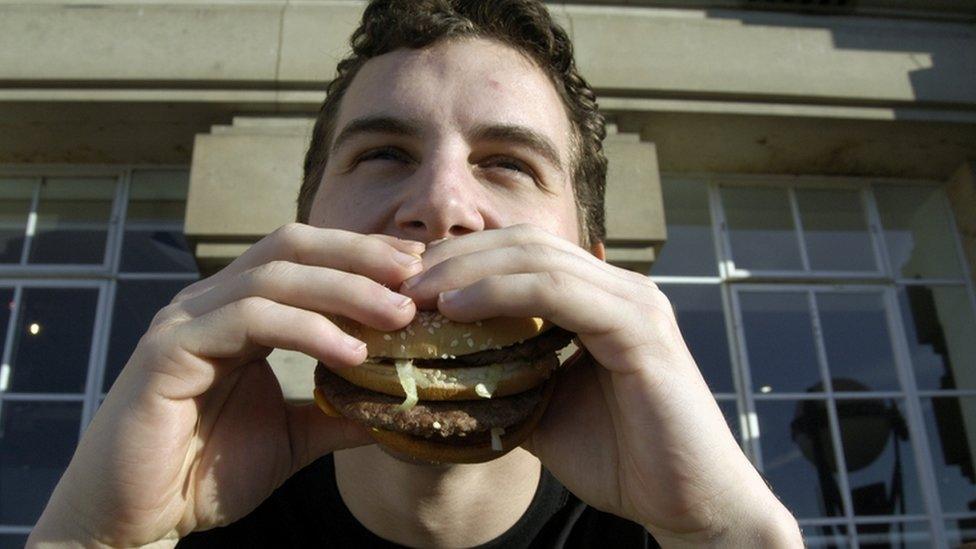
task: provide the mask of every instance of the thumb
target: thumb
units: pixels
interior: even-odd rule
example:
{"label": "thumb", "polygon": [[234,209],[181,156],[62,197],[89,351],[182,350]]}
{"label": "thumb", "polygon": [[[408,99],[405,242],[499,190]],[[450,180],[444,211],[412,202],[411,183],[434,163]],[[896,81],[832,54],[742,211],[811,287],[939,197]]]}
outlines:
{"label": "thumb", "polygon": [[323,455],[337,450],[361,446],[375,443],[365,427],[349,419],[328,417],[314,404],[307,405],[288,405],[288,417],[292,454],[293,473],[297,471]]}

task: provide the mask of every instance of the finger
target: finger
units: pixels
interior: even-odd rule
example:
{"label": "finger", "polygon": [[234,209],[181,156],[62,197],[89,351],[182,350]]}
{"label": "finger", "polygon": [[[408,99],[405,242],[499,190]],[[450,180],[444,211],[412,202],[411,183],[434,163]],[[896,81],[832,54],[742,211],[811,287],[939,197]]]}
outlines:
{"label": "finger", "polygon": [[403,294],[412,297],[420,308],[432,308],[436,303],[437,297],[441,292],[467,286],[486,276],[549,271],[561,271],[598,285],[613,294],[630,299],[649,300],[653,284],[645,277],[634,279],[621,270],[599,261],[595,264],[588,261],[581,261],[579,252],[554,247],[540,242],[521,245],[482,250],[448,258],[407,280],[399,289]]}
{"label": "finger", "polygon": [[288,405],[287,415],[292,451],[292,474],[325,454],[338,450],[371,444],[375,442],[369,434],[367,428],[356,422],[342,418],[333,418],[326,415],[315,405]]}
{"label": "finger", "polygon": [[619,328],[621,314],[631,308],[625,301],[568,273],[560,272],[538,272],[490,276],[464,288],[441,293],[438,302],[438,309],[452,320],[469,322],[496,317],[542,317],[566,329],[580,334],[603,333]]}
{"label": "finger", "polygon": [[299,308],[318,312],[342,315],[384,331],[391,331],[407,325],[415,314],[416,308],[410,298],[392,291],[367,277],[331,269],[281,261],[274,261],[252,269],[198,297],[186,300],[181,305],[192,317],[200,316],[231,303],[250,297],[257,297]]}
{"label": "finger", "polygon": [[488,249],[522,245],[534,243],[545,244],[568,253],[574,253],[581,259],[597,265],[604,263],[576,244],[530,224],[520,224],[499,229],[477,232],[455,238],[445,239],[429,244],[423,255],[425,271],[449,258]]}
{"label": "finger", "polygon": [[377,238],[389,244],[402,252],[413,255],[422,255],[426,248],[424,243],[417,241],[405,239],[401,239],[393,236],[380,233],[372,233],[367,236]]}
{"label": "finger", "polygon": [[258,242],[218,273],[181,291],[173,301],[178,302],[201,294],[257,266],[279,260],[330,268],[364,275],[386,286],[397,287],[405,279],[421,270],[423,264],[413,255],[400,250],[387,239],[336,229],[324,229],[296,223],[292,223],[278,229]]}
{"label": "finger", "polygon": [[[228,363],[236,366],[265,356],[274,348],[297,351],[318,359],[333,367],[346,367],[360,364],[366,358],[366,347],[364,343],[346,334],[322,315],[260,298],[251,297],[232,303],[199,317],[177,325],[163,337],[172,338],[156,345],[157,351],[169,355],[173,344],[196,359],[196,368],[186,366],[187,361],[176,359],[151,361],[177,381],[166,396],[170,398],[188,398],[197,396],[210,388],[227,371],[219,371],[217,365],[227,363],[224,359],[235,359]],[[180,371],[165,371],[175,367]]]}

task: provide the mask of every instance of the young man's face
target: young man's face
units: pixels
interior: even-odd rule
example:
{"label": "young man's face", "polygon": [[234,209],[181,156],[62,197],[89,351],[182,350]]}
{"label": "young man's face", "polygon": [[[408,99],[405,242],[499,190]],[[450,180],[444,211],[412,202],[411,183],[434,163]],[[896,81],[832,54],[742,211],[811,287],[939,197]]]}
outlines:
{"label": "young man's face", "polygon": [[369,60],[357,74],[343,98],[324,176],[310,213],[309,224],[366,233],[383,233],[423,242],[521,223],[531,223],[578,244],[580,238],[571,183],[570,164],[571,126],[558,95],[544,73],[514,49],[483,38],[443,42],[422,50],[401,49]]}

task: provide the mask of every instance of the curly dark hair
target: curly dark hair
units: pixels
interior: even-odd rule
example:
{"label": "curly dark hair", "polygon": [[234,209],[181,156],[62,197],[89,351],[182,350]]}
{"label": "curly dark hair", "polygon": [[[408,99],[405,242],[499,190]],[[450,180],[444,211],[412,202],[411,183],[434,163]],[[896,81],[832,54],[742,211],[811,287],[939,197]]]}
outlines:
{"label": "curly dark hair", "polygon": [[572,44],[565,31],[552,20],[545,5],[540,0],[373,0],[365,8],[360,25],[350,39],[352,53],[338,63],[336,78],[327,86],[327,96],[320,109],[305,159],[303,183],[298,198],[297,221],[307,223],[313,201],[323,175],[342,97],[361,67],[371,58],[402,48],[421,49],[443,39],[482,38],[496,40],[513,48],[534,61],[550,78],[564,105],[573,130],[571,160],[571,172],[581,237],[585,246],[605,240],[605,210],[604,201],[607,165],[602,143],[606,134],[604,117],[599,111],[594,92],[576,68]]}

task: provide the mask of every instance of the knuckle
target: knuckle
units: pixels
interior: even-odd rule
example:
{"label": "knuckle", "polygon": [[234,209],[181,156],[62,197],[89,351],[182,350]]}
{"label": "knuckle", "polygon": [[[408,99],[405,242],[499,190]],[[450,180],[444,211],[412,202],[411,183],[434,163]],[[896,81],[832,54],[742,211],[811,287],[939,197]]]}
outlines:
{"label": "knuckle", "polygon": [[575,281],[573,276],[562,271],[543,271],[543,280],[546,288],[557,294],[562,294],[569,291],[572,287]]}
{"label": "knuckle", "polygon": [[150,332],[162,330],[165,327],[188,319],[188,316],[183,308],[177,301],[161,308],[154,316],[147,331]]}
{"label": "knuckle", "polygon": [[265,315],[268,309],[273,303],[269,300],[261,297],[253,296],[248,296],[236,302],[236,307],[244,318],[254,320],[259,319]]}
{"label": "knuckle", "polygon": [[307,233],[308,226],[296,222],[292,222],[278,228],[272,233],[271,237],[276,247],[280,247],[293,252],[292,255],[300,249]]}

